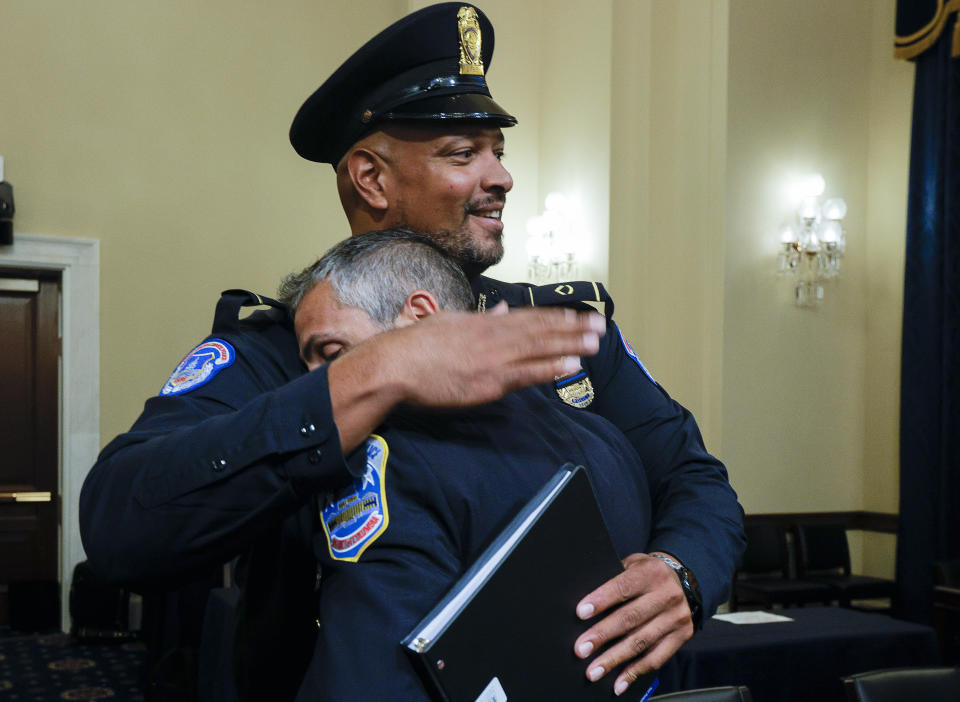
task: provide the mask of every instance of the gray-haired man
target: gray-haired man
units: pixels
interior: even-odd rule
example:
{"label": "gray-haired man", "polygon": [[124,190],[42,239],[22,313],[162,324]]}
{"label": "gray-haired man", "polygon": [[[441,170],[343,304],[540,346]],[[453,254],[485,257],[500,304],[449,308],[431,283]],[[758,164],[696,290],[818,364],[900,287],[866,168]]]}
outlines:
{"label": "gray-haired man", "polygon": [[[299,520],[300,524],[320,523],[300,536],[313,552],[322,575],[318,596],[320,629],[302,690],[320,691],[320,699],[349,699],[362,689],[371,699],[412,701],[429,699],[397,643],[440,598],[509,519],[567,460],[586,466],[620,558],[645,550],[653,513],[643,469],[634,449],[612,423],[563,403],[550,385],[521,389],[481,408],[440,411],[397,407],[350,458],[362,476],[343,489],[321,494],[313,519]],[[430,240],[409,232],[389,230],[364,233],[339,243],[313,265],[283,281],[279,297],[295,311],[295,327],[303,360],[311,370],[346,356],[380,333],[428,322],[437,314],[471,313],[473,302],[469,283],[457,265]],[[539,675],[549,671],[565,696],[571,683],[579,689],[586,663],[570,671],[572,639],[563,641],[544,639],[536,656]],[[535,591],[556,585],[532,580],[527,587]],[[507,692],[523,682],[503,679]],[[277,577],[271,572],[250,576]]]}

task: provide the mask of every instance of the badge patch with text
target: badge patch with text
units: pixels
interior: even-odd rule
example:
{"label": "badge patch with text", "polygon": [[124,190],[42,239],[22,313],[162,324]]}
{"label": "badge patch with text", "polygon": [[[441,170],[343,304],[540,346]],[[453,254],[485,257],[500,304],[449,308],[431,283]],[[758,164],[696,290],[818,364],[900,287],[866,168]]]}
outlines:
{"label": "badge patch with text", "polygon": [[386,501],[385,482],[385,472],[389,450],[384,438],[372,434],[366,441],[366,470],[363,476],[356,478],[352,486],[325,505],[321,503],[321,519],[331,557],[337,560],[356,562],[362,554],[386,529],[389,524],[389,514]]}
{"label": "badge patch with text", "polygon": [[556,380],[554,383],[557,394],[563,402],[571,406],[581,408],[589,406],[594,398],[594,390],[591,380],[583,370],[571,376]]}
{"label": "badge patch with text", "polygon": [[194,348],[178,365],[160,391],[161,396],[181,395],[209,383],[217,373],[233,364],[236,354],[232,345],[225,340],[213,338],[203,343]]}

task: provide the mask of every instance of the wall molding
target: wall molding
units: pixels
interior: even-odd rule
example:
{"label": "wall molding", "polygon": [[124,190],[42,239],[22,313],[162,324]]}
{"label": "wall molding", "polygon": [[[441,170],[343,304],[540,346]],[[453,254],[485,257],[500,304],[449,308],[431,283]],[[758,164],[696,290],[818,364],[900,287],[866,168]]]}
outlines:
{"label": "wall molding", "polygon": [[62,299],[61,317],[62,349],[60,392],[60,450],[59,487],[61,502],[61,521],[59,559],[59,577],[61,584],[61,622],[65,631],[69,629],[69,586],[75,564],[86,558],[79,535],[78,509],[80,488],[99,451],[99,394],[100,390],[99,373],[99,241],[94,239],[15,233],[13,246],[0,248],[0,268],[24,268],[61,271]]}

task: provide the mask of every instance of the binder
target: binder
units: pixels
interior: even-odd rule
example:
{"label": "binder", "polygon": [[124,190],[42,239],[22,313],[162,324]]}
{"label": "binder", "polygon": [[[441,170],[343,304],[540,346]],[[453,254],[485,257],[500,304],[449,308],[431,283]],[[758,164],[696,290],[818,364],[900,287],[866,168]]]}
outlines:
{"label": "binder", "polygon": [[[566,463],[526,505],[444,597],[401,642],[436,702],[492,702],[540,700],[583,702],[612,699],[613,672],[593,684],[584,676],[589,659],[580,660],[573,653],[574,640],[590,626],[576,617],[575,607],[582,597],[624,570],[605,526],[585,469]],[[646,699],[656,686],[656,674],[652,673],[636,681],[622,699],[633,700]]]}

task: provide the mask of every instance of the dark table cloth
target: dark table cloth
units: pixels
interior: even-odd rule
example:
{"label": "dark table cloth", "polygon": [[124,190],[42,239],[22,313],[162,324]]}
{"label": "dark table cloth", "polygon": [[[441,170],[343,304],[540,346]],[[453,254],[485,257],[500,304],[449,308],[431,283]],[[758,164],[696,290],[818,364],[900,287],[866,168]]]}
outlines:
{"label": "dark table cloth", "polygon": [[840,678],[851,674],[885,668],[939,664],[937,639],[933,628],[897,620],[887,616],[834,607],[811,607],[775,611],[796,621],[739,625],[712,619],[674,657],[661,671],[659,693],[721,685],[748,685],[756,702],[828,701],[845,702]]}

